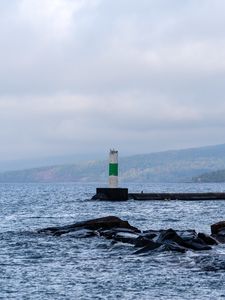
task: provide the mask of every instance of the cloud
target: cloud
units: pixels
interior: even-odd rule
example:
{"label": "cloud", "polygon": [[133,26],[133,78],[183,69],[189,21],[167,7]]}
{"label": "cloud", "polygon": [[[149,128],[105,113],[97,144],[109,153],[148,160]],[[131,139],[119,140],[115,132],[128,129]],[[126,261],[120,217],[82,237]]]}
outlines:
{"label": "cloud", "polygon": [[1,21],[0,32],[2,41],[0,61],[0,137],[2,144],[0,151],[1,158],[24,157],[33,157],[93,151],[103,152],[112,146],[118,147],[127,154],[160,150],[173,148],[224,142],[224,118],[225,108],[223,96],[225,91],[224,85],[225,67],[225,42],[223,30],[225,23],[223,13],[225,6],[224,1],[198,1],[190,0],[183,2],[176,0],[169,1],[99,0],[32,0],[0,2],[0,13]]}

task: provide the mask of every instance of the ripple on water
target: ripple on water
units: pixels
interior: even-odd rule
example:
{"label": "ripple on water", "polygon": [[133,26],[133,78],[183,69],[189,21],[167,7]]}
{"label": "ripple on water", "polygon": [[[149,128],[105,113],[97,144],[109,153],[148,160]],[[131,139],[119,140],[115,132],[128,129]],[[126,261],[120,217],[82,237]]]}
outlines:
{"label": "ripple on water", "polygon": [[[140,299],[225,299],[224,273],[225,263],[225,249],[224,245],[215,246],[212,251],[198,253],[190,251],[184,254],[174,253],[161,253],[153,252],[147,255],[133,255],[133,247],[119,243],[115,244],[102,238],[93,238],[81,239],[70,236],[53,237],[37,234],[37,229],[49,226],[68,224],[82,220],[110,215],[114,215],[127,220],[133,225],[145,230],[150,229],[172,228],[177,229],[196,229],[197,231],[210,232],[210,224],[224,219],[225,211],[224,201],[190,202],[144,202],[131,201],[118,203],[87,201],[95,192],[95,185],[81,184],[0,184],[1,221],[0,238],[1,243],[0,252],[0,298],[13,299]],[[130,191],[176,192],[217,191],[225,191],[225,185],[164,184],[139,185],[135,184],[129,187]]]}

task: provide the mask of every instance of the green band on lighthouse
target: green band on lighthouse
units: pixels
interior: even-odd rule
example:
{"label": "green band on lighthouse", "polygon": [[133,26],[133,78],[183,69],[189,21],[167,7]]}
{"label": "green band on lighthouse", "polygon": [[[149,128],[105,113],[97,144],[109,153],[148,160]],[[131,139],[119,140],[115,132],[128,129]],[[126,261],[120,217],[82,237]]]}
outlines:
{"label": "green band on lighthouse", "polygon": [[118,164],[116,164],[110,163],[109,166],[109,176],[118,176]]}

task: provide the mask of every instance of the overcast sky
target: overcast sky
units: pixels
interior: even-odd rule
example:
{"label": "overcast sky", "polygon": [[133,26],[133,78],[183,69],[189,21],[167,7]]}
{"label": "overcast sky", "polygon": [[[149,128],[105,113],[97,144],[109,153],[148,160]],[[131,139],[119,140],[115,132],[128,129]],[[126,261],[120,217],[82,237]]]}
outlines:
{"label": "overcast sky", "polygon": [[37,0],[0,0],[0,140],[1,144],[0,151],[1,160],[28,159],[62,155],[104,155],[112,147],[117,148],[122,156],[171,149],[225,143],[225,0]]}

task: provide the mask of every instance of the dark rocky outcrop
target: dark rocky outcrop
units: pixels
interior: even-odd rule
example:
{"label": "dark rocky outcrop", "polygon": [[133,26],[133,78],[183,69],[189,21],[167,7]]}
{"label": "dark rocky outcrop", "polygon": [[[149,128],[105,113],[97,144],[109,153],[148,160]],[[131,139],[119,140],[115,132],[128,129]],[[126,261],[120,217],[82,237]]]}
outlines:
{"label": "dark rocky outcrop", "polygon": [[198,233],[198,238],[205,242],[206,244],[211,245],[217,245],[218,243],[218,241],[214,238],[213,237],[208,235],[204,233]]}
{"label": "dark rocky outcrop", "polygon": [[128,222],[114,216],[108,216],[106,217],[105,217],[94,219],[89,220],[81,222],[77,222],[71,225],[55,227],[50,227],[37,231],[40,233],[44,233],[56,235],[61,235],[69,232],[76,231],[83,229],[88,229],[94,231],[99,230],[101,231],[116,228],[129,229],[133,231],[131,232],[140,232],[140,230],[135,227],[131,226]]}
{"label": "dark rocky outcrop", "polygon": [[225,221],[221,221],[216,223],[212,225],[211,224],[211,229],[212,237],[217,240],[217,241],[221,243],[225,243]]}
{"label": "dark rocky outcrop", "polygon": [[179,230],[175,231],[174,229],[160,230],[147,230],[142,232],[137,228],[131,225],[127,222],[115,216],[108,216],[105,217],[79,222],[70,225],[55,227],[50,227],[38,230],[38,233],[48,234],[56,236],[59,236],[67,234],[76,238],[85,238],[93,236],[98,236],[110,240],[114,243],[119,242],[126,243],[134,246],[135,254],[148,253],[152,251],[174,251],[183,253],[189,250],[200,251],[213,249],[210,247],[219,243],[225,243],[225,221],[219,222],[211,226],[212,235],[210,236],[204,233],[198,233],[194,230]]}
{"label": "dark rocky outcrop", "polygon": [[214,234],[219,234],[220,231],[225,229],[225,221],[222,221],[218,222],[214,224],[211,225],[211,233]]}
{"label": "dark rocky outcrop", "polygon": [[134,252],[134,254],[138,254],[145,253],[159,248],[163,245],[160,243],[158,243],[151,240],[148,240],[148,241],[145,246],[138,250]]}

